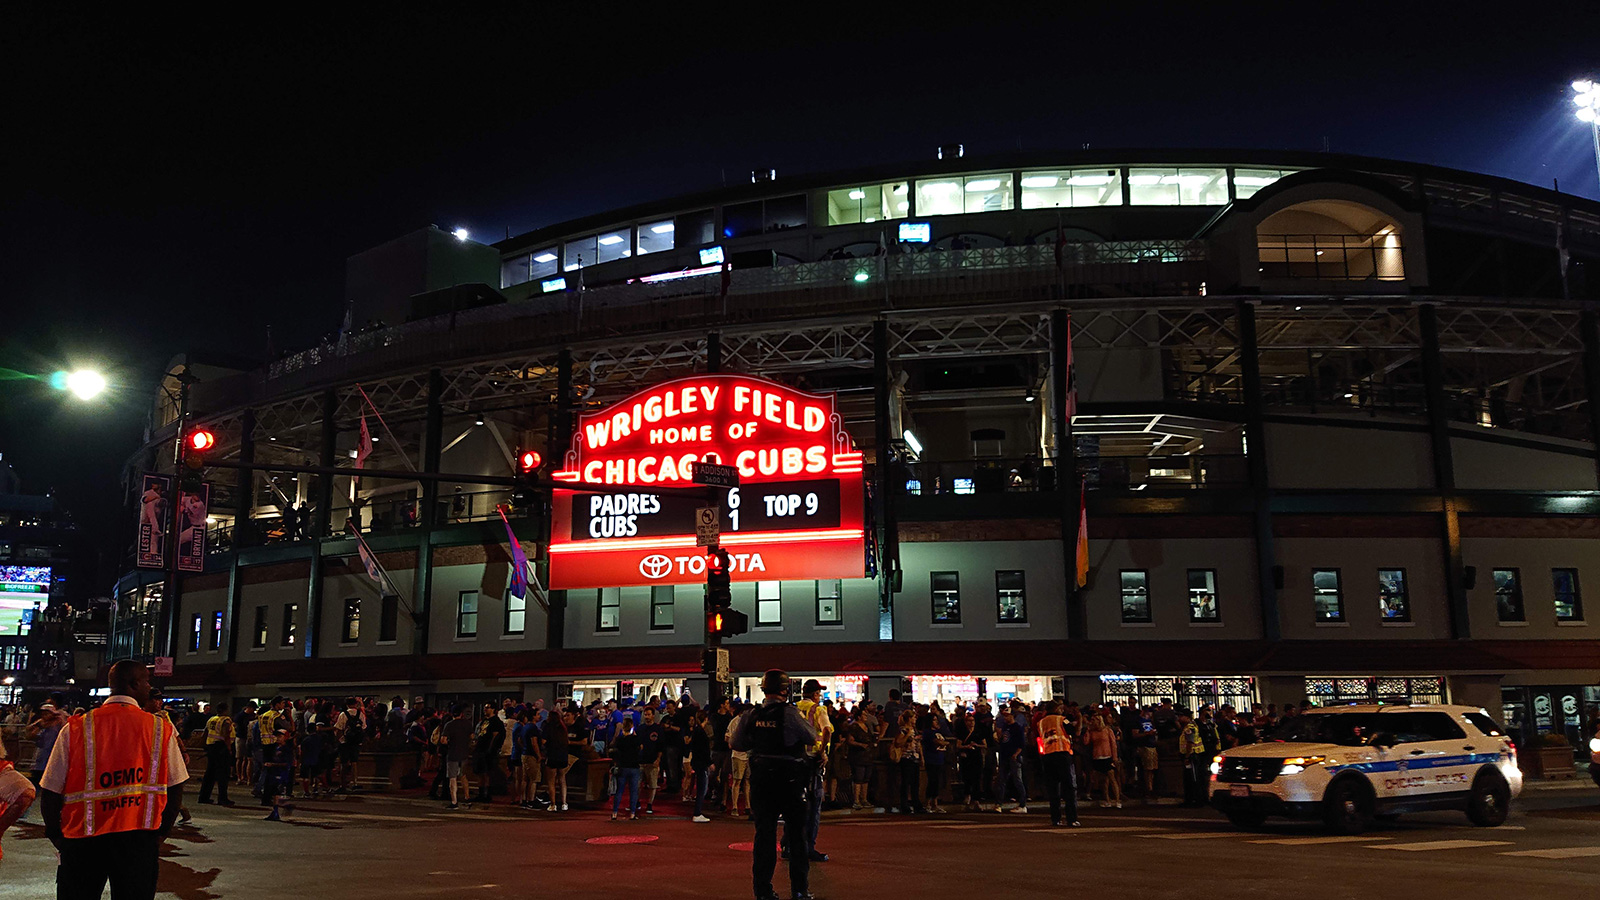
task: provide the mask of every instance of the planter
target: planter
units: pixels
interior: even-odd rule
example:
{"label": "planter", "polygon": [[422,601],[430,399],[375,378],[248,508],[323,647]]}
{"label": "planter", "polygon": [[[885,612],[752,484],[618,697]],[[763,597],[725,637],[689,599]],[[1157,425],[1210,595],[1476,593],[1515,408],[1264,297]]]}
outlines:
{"label": "planter", "polygon": [[1576,776],[1575,757],[1571,747],[1564,744],[1560,746],[1539,746],[1535,754],[1538,770],[1537,777],[1548,778],[1571,778]]}

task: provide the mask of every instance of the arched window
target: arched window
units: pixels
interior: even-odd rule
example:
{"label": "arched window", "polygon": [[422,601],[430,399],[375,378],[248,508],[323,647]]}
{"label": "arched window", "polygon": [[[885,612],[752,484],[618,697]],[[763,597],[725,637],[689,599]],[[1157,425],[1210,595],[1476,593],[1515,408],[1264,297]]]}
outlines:
{"label": "arched window", "polygon": [[1401,227],[1390,216],[1365,205],[1348,200],[1309,200],[1272,213],[1256,228],[1261,279],[1300,279],[1334,281],[1403,281],[1405,277]]}

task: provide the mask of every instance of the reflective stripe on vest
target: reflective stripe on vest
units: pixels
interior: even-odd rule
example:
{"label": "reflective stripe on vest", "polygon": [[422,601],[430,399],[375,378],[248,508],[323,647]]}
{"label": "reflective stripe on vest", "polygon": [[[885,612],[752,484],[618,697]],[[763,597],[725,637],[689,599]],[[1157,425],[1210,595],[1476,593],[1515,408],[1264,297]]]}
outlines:
{"label": "reflective stripe on vest", "polygon": [[82,753],[69,760],[61,819],[63,836],[72,839],[126,831],[156,829],[165,806],[170,759],[165,751],[171,735],[171,723],[124,704],[109,704],[89,714],[73,718],[69,723],[69,747],[82,746]]}
{"label": "reflective stripe on vest", "polygon": [[1039,724],[1038,746],[1041,754],[1065,753],[1071,751],[1071,743],[1064,729],[1064,719],[1060,716],[1052,715],[1044,718]]}

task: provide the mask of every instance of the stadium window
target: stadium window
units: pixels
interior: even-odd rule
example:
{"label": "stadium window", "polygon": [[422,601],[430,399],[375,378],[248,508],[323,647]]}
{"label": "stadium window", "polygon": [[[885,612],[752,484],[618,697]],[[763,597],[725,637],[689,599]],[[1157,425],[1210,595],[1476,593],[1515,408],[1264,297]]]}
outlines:
{"label": "stadium window", "polygon": [[478,623],[479,591],[461,591],[458,596],[458,601],[456,621],[456,638],[473,638],[477,637]]}
{"label": "stadium window", "polygon": [[674,219],[674,242],[677,247],[694,247],[714,243],[716,239],[715,218],[714,211],[708,209],[677,215]]}
{"label": "stadium window", "polygon": [[341,638],[343,644],[352,644],[358,642],[360,633],[360,598],[349,598],[344,601]]}
{"label": "stadium window", "polygon": [[1560,622],[1574,622],[1583,620],[1583,616],[1577,568],[1552,568],[1552,578],[1554,590],[1556,619]]}
{"label": "stadium window", "polygon": [[674,626],[674,614],[675,588],[670,585],[656,585],[651,587],[651,630],[671,630]]}
{"label": "stadium window", "polygon": [[1152,623],[1152,614],[1148,588],[1148,570],[1121,570],[1120,577],[1121,620],[1125,624]]}
{"label": "stadium window", "polygon": [[1224,205],[1227,201],[1226,169],[1204,168],[1134,168],[1129,170],[1130,199],[1131,205]]}
{"label": "stadium window", "polygon": [[398,612],[399,596],[392,594],[386,594],[381,599],[380,604],[379,643],[393,643],[397,641]]}
{"label": "stadium window", "polygon": [[728,205],[723,208],[723,238],[738,238],[762,233],[762,201],[752,201],[744,203]]}
{"label": "stadium window", "polygon": [[931,604],[932,615],[931,619],[934,624],[961,624],[959,576],[956,571],[930,572]]}
{"label": "stadium window", "polygon": [[200,613],[192,615],[190,643],[190,653],[199,653],[202,637],[203,617]]}
{"label": "stadium window", "polygon": [[606,263],[631,256],[630,228],[623,228],[598,235],[596,239],[596,262],[601,263]]}
{"label": "stadium window", "polygon": [[1313,569],[1312,574],[1312,585],[1315,622],[1345,622],[1342,592],[1340,569]]}
{"label": "stadium window", "polygon": [[756,586],[757,599],[755,625],[762,627],[781,627],[781,596],[780,581],[757,581]]}
{"label": "stadium window", "polygon": [[910,206],[909,185],[907,181],[841,188],[827,192],[828,225],[854,224],[905,218],[909,215]]}
{"label": "stadium window", "polygon": [[996,173],[920,180],[916,182],[917,216],[1001,211],[1013,209],[1012,178],[1011,173]]}
{"label": "stadium window", "polygon": [[763,201],[763,226],[765,233],[805,227],[809,225],[807,213],[807,198],[805,194],[797,194],[784,197],[773,198]]}
{"label": "stadium window", "polygon": [[620,588],[611,587],[597,589],[597,632],[618,632],[620,628]]}
{"label": "stadium window", "polygon": [[644,223],[638,227],[636,243],[636,252],[640,255],[651,253],[668,251],[674,249],[676,225],[672,219],[665,219],[660,221]]}
{"label": "stadium window", "polygon": [[835,625],[842,624],[842,607],[841,603],[842,583],[841,579],[820,579],[815,581],[816,597],[816,625]]}
{"label": "stadium window", "polygon": [[1241,169],[1234,170],[1233,179],[1235,195],[1236,199],[1246,199],[1290,173],[1290,170],[1264,169]]}
{"label": "stadium window", "polygon": [[1383,622],[1409,622],[1411,618],[1405,569],[1378,569],[1380,614]]}
{"label": "stadium window", "polygon": [[534,250],[531,256],[529,279],[535,281],[544,279],[557,274],[560,267],[559,262],[558,248],[553,246],[540,250]]}
{"label": "stadium window", "polygon": [[531,254],[522,254],[518,256],[503,260],[501,268],[502,282],[502,288],[509,287],[531,281],[531,270],[532,258]]}
{"label": "stadium window", "polygon": [[526,594],[521,599],[509,593],[505,594],[504,635],[520,635],[525,634],[527,602]]}
{"label": "stadium window", "polygon": [[1520,570],[1513,568],[1491,570],[1494,584],[1498,622],[1526,622],[1526,614],[1520,578]]}
{"label": "stadium window", "polygon": [[283,609],[281,647],[291,647],[295,645],[297,640],[297,628],[298,604],[286,604]]}
{"label": "stadium window", "polygon": [[209,644],[209,650],[213,652],[218,651],[221,647],[224,624],[224,615],[223,611],[219,610],[213,612],[211,634]]}
{"label": "stadium window", "polygon": [[583,267],[595,264],[598,254],[598,236],[592,235],[587,237],[567,242],[563,245],[563,254],[562,265],[563,271],[573,271]]}
{"label": "stadium window", "polygon": [[1025,590],[1025,573],[1021,570],[999,570],[995,572],[998,621],[1002,623],[1026,624],[1027,614]]}
{"label": "stadium window", "polygon": [[252,640],[252,647],[256,649],[262,649],[266,647],[268,638],[268,606],[255,606],[254,624]]}
{"label": "stadium window", "polygon": [[1191,569],[1187,572],[1190,618],[1191,623],[1213,623],[1220,622],[1219,600],[1216,589],[1216,571],[1209,569]]}
{"label": "stadium window", "polygon": [[1122,177],[1120,169],[1074,169],[1022,173],[1020,185],[1021,209],[1105,206],[1122,205]]}

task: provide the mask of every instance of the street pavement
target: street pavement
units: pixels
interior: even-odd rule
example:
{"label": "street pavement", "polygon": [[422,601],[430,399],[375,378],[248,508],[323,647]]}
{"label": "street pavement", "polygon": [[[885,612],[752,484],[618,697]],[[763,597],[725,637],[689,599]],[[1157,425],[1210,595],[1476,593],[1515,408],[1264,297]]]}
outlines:
{"label": "street pavement", "polygon": [[[1051,829],[1042,803],[1028,815],[987,813],[909,817],[878,813],[829,812],[818,844],[833,860],[813,867],[812,889],[820,898],[898,898],[1055,897],[1078,893],[1148,898],[1314,898],[1462,900],[1466,891],[1517,892],[1567,890],[1566,897],[1596,896],[1600,886],[1600,793],[1590,781],[1530,785],[1503,828],[1473,828],[1460,813],[1418,813],[1356,837],[1329,836],[1316,825],[1272,821],[1258,831],[1237,830],[1214,812],[1132,804],[1122,811],[1084,806],[1079,829]],[[254,804],[229,809],[194,805],[195,825],[176,829],[162,856],[160,896],[187,900],[328,897],[344,900],[452,897],[749,898],[750,823],[723,818],[697,826],[678,813],[615,823],[602,811],[525,812],[500,804],[452,812],[427,799],[373,796],[301,803],[286,823],[267,822]],[[0,900],[52,897],[55,855],[38,825],[24,822],[7,834],[0,869]],[[775,887],[787,897],[786,872],[780,862]]]}

